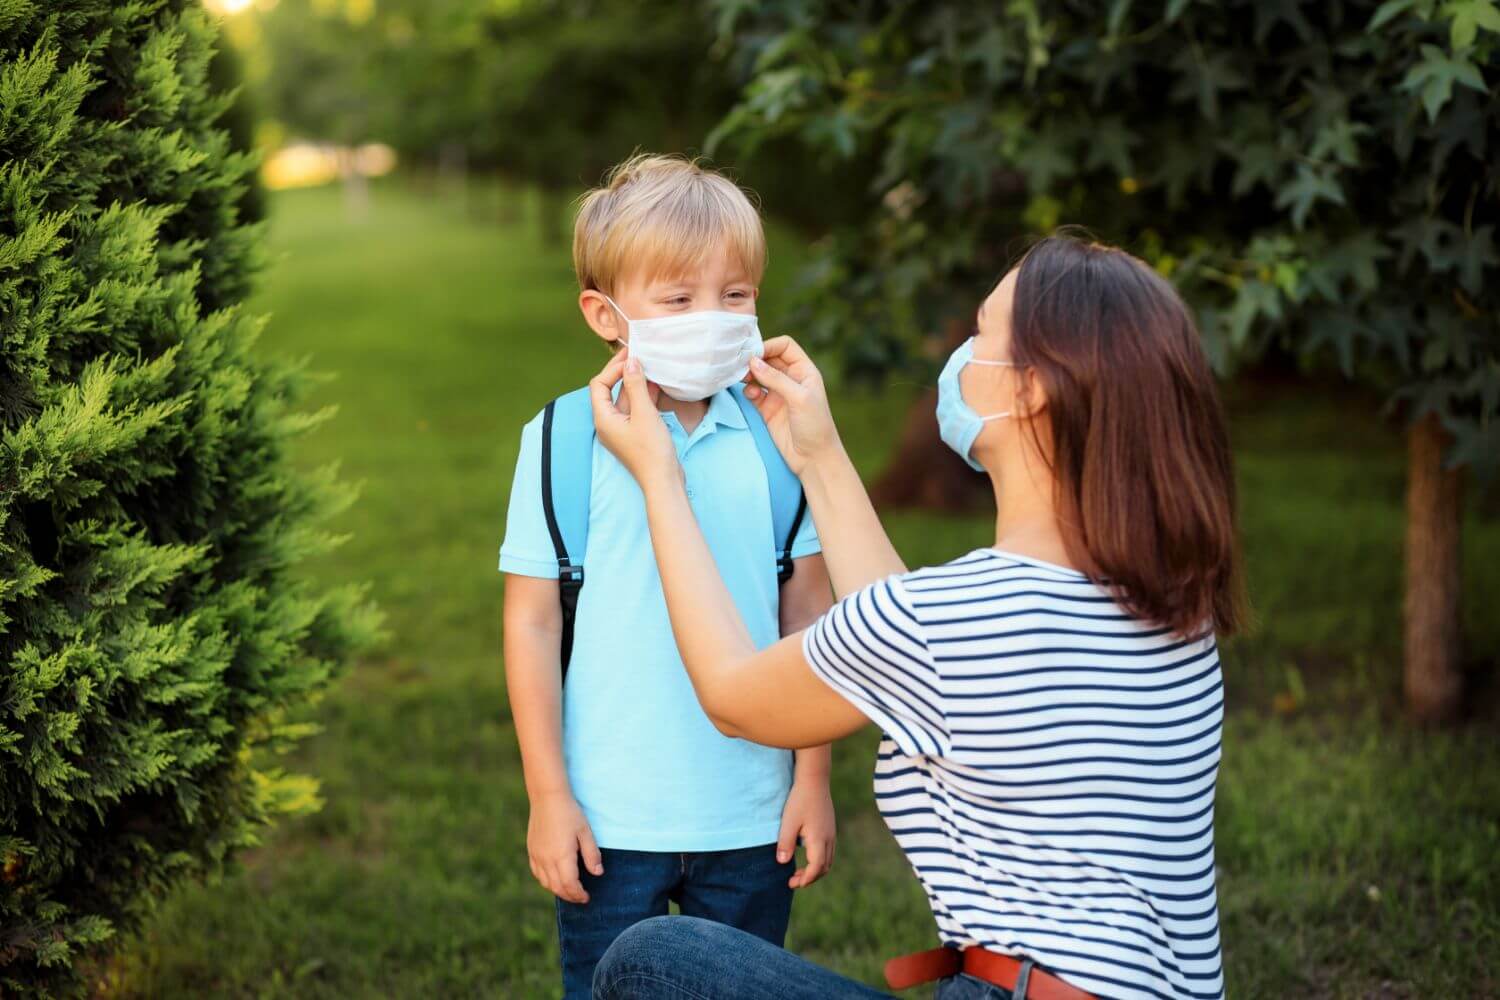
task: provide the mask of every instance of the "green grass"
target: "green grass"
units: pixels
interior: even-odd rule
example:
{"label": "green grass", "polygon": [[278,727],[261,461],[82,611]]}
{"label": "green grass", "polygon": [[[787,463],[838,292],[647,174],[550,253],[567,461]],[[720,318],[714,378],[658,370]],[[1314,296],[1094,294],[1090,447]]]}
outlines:
{"label": "green grass", "polygon": [[[334,190],[278,195],[271,237],[279,257],[256,307],[273,314],[264,349],[312,357],[316,368],[336,372],[314,403],[337,402],[341,415],[304,442],[298,459],[312,466],[336,459],[365,492],[342,522],[352,541],[310,571],[330,581],[369,580],[389,619],[390,644],[354,668],[314,714],[324,728],[291,762],[323,780],[324,809],[275,829],[232,876],[178,892],[109,972],[114,995],[137,997],[549,996],[558,992],[552,902],[527,871],[524,842],[527,808],[500,667],[500,579],[494,567],[520,425],[551,395],[584,381],[604,357],[577,320],[566,248],[541,244],[524,223],[474,219],[456,204],[379,186],[367,221],[346,221]],[[1411,730],[1397,717],[1402,462],[1398,434],[1379,423],[1366,402],[1306,391],[1238,400],[1234,428],[1244,495],[1244,536],[1261,630],[1228,650],[1229,719],[1218,818],[1221,905],[1230,990],[1236,996],[1471,995],[1500,992],[1500,758],[1492,720],[1434,734]],[[919,890],[873,808],[868,782],[874,736],[864,733],[837,749],[835,785],[842,835],[833,875],[797,899],[790,947],[874,983],[885,956],[932,945],[932,924]],[[1467,623],[1477,662],[1500,655],[1500,527],[1472,520],[1466,535]],[[899,427],[911,388],[839,399],[841,419],[863,470],[874,473]],[[888,519],[898,545],[913,564],[940,561],[986,540],[988,518],[946,519],[904,512]],[[777,233],[763,307],[769,330],[796,245]],[[1281,689],[1304,691],[1304,710],[1287,719],[1266,710]]]}

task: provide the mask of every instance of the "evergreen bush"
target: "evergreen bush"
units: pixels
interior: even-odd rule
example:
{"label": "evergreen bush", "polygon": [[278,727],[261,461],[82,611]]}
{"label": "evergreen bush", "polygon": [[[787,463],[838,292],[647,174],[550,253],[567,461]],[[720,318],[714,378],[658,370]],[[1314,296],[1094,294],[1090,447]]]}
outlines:
{"label": "evergreen bush", "polygon": [[182,879],[216,872],[274,816],[316,804],[315,783],[274,767],[273,756],[307,731],[294,712],[325,686],[339,662],[374,635],[376,617],[356,588],[320,591],[291,573],[295,564],[337,542],[321,525],[351,497],[329,470],[298,474],[287,459],[289,441],[324,417],[295,409],[309,376],[299,367],[266,360],[253,349],[262,322],[241,308],[259,261],[260,230],[238,217],[255,162],[233,146],[221,120],[234,98],[209,82],[216,27],[194,0],[0,0],[0,655],[0,993],[70,994],[83,987],[80,961],[139,923],[151,900]]}

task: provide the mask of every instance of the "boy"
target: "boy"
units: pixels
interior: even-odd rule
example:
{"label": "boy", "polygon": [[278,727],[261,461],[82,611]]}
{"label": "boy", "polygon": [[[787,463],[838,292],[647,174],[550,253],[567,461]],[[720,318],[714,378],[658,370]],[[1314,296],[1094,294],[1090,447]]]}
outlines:
{"label": "boy", "polygon": [[[628,472],[595,440],[581,467],[589,480],[584,575],[570,637],[564,637],[555,506],[569,498],[544,493],[542,462],[565,461],[547,411],[524,427],[500,560],[505,577],[504,638],[507,682],[531,808],[527,845],[533,874],[556,898],[565,997],[589,997],[594,966],[615,937],[638,920],[667,913],[672,900],[683,913],[718,920],[782,945],[794,891],[819,879],[831,860],[835,822],[828,787],[829,747],[791,753],[722,736],[700,709],[676,648],[655,563],[641,493]],[[753,314],[767,251],[759,215],[744,193],[726,178],[677,157],[637,156],[620,165],[583,200],[575,225],[574,256],[583,317],[596,335],[640,360],[675,442],[699,522],[734,598],[760,646],[807,626],[831,604],[831,591],[810,517],[790,531],[791,576],[780,583],[772,511],[772,469],[754,437],[756,415],[732,389],[760,341]],[[807,867],[793,872],[797,839],[807,847]]]}

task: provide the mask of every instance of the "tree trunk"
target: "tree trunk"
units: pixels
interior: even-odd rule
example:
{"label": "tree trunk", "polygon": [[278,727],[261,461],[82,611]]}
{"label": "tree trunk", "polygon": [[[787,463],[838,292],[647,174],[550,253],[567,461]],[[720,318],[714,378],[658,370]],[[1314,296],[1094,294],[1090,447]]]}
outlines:
{"label": "tree trunk", "polygon": [[[975,472],[941,440],[936,415],[937,392],[933,388],[919,396],[909,409],[898,446],[885,471],[870,490],[873,503],[882,508],[912,507],[947,512],[962,512],[977,509],[990,494],[988,477]],[[948,324],[943,340],[943,352],[951,351],[969,335],[969,326],[963,320]]]}
{"label": "tree trunk", "polygon": [[1410,429],[1409,443],[1404,620],[1404,690],[1407,709],[1417,720],[1432,722],[1450,720],[1457,714],[1462,698],[1462,677],[1460,669],[1460,553],[1462,472],[1443,468],[1444,453],[1451,439],[1437,418],[1429,413]]}

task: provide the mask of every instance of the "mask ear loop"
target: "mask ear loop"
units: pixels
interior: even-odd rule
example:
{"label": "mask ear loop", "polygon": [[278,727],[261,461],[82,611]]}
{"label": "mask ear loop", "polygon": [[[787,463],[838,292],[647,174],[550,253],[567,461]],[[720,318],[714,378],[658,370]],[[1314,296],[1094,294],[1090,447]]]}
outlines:
{"label": "mask ear loop", "polygon": [[[971,357],[967,360],[967,364],[972,364],[993,367],[1016,367],[1015,362],[978,359]],[[1014,411],[1006,411],[1001,413],[980,417],[980,421],[984,423],[994,420],[1011,417]]]}
{"label": "mask ear loop", "polygon": [[[607,293],[599,292],[615,310],[620,317],[625,320],[626,326],[626,330],[628,331],[631,320]],[[616,341],[625,345],[628,351],[629,345],[629,341],[624,336],[619,336]]]}

